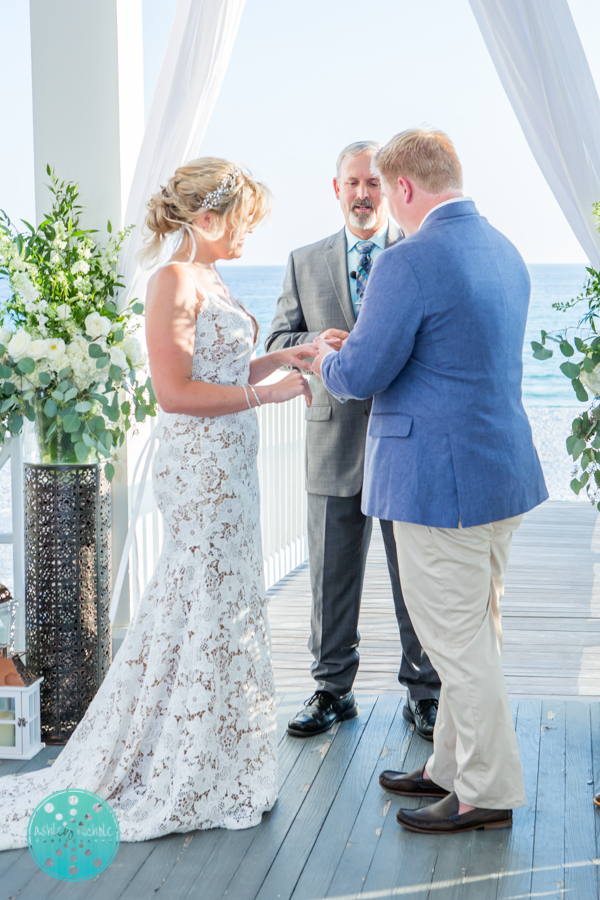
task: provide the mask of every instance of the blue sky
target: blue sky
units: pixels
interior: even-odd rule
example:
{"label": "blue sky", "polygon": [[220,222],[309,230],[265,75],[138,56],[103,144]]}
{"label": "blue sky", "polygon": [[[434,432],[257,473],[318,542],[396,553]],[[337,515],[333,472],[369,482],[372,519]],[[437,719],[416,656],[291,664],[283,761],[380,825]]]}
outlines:
{"label": "blue sky", "polygon": [[[350,141],[368,138],[384,141],[403,128],[424,123],[445,129],[455,141],[465,172],[465,191],[474,198],[481,212],[516,244],[527,262],[585,262],[585,257],[535,163],[499,81],[466,0],[379,0],[367,5],[361,0],[304,0],[303,4],[268,0],[247,0],[237,41],[217,105],[199,154],[219,155],[245,162],[270,186],[276,199],[272,221],[249,239],[244,261],[254,264],[283,264],[290,250],[338,230],[342,223],[331,185],[338,150]],[[0,52],[5,73],[0,85],[0,107],[3,111],[3,139],[0,143],[0,205],[17,217],[33,217],[32,139],[28,7],[26,0],[0,0]],[[157,79],[177,0],[144,0],[144,68],[147,105]],[[600,4],[595,0],[569,0],[596,82],[600,86]]]}

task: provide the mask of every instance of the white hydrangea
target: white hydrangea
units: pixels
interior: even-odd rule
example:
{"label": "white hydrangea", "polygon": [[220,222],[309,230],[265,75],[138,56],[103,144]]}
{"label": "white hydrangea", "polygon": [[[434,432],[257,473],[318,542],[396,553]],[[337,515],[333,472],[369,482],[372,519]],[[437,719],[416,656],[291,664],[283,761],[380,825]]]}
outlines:
{"label": "white hydrangea", "polygon": [[145,365],[145,354],[138,340],[132,335],[126,335],[123,341],[116,345],[123,350],[133,368]]}
{"label": "white hydrangea", "polygon": [[580,375],[580,380],[593,396],[600,396],[600,363],[589,373],[582,369]]}
{"label": "white hydrangea", "polygon": [[109,350],[109,355],[112,363],[116,365],[125,371],[129,369],[129,366],[125,352],[118,346],[112,346]]}
{"label": "white hydrangea", "polygon": [[32,339],[30,334],[23,329],[18,329],[11,338],[7,346],[9,354],[13,360],[17,361],[27,356]]}
{"label": "white hydrangea", "polygon": [[39,292],[33,284],[27,274],[23,272],[18,272],[13,275],[11,280],[13,287],[23,299],[25,307],[28,312],[33,312],[36,306],[39,296]]}
{"label": "white hydrangea", "polygon": [[95,339],[101,336],[106,336],[110,333],[111,321],[106,317],[102,316],[97,312],[93,312],[86,317],[85,324],[86,333],[93,339]]}

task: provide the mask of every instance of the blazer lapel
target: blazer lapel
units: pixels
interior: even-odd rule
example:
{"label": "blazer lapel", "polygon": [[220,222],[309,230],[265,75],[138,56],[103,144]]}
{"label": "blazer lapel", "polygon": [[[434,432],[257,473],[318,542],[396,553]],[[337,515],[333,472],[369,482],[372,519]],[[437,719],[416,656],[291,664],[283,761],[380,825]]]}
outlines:
{"label": "blazer lapel", "polygon": [[356,322],[356,318],[351,296],[349,283],[347,261],[347,250],[345,234],[345,229],[344,229],[333,237],[330,247],[325,253],[325,257],[332,283],[348,326],[348,330],[352,330]]}

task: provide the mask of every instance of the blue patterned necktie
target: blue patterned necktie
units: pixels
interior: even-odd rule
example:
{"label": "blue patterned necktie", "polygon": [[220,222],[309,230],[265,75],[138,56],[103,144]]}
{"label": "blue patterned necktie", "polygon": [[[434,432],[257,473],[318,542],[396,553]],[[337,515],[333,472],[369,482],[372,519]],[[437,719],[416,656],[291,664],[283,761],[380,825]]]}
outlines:
{"label": "blue patterned necktie", "polygon": [[375,244],[370,241],[361,241],[356,243],[356,247],[360,254],[360,258],[356,274],[356,282],[357,294],[356,311],[357,317],[360,311],[370,272],[372,267],[371,252]]}

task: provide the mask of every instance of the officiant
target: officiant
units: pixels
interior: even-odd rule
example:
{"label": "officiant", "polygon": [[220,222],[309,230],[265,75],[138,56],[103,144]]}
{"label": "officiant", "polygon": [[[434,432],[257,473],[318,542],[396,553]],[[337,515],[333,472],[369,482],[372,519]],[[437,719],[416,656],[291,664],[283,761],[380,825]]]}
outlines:
{"label": "officiant", "polygon": [[[315,684],[315,692],[288,726],[288,733],[302,738],[325,731],[337,721],[352,718],[359,712],[352,689],[360,660],[358,622],[367,555],[372,534],[372,519],[361,512],[365,444],[372,400],[352,400],[342,404],[325,389],[320,380],[312,378],[313,404],[307,411],[306,480],[308,514],[308,536],[312,605],[309,647],[315,660],[310,668]],[[356,323],[373,262],[381,252],[403,238],[400,228],[388,218],[388,207],[379,178],[371,172],[371,159],[382,145],[370,140],[349,144],[340,153],[333,185],[346,224],[338,233],[290,253],[283,289],[265,347],[272,351],[324,338],[339,349]],[[441,683],[415,633],[402,596],[392,522],[380,519],[402,648],[399,682],[406,687],[408,696],[403,713],[422,737],[432,741]]]}

